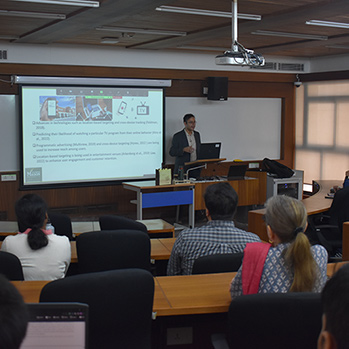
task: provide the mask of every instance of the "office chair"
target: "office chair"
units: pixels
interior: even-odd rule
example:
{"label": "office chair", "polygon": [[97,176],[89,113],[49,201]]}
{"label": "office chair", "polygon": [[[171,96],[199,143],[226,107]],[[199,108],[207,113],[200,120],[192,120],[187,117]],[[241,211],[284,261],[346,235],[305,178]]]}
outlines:
{"label": "office chair", "polygon": [[[231,303],[228,313],[228,332],[227,337],[230,348],[248,349],[252,348],[285,349],[316,349],[317,345],[317,339],[321,329],[322,323],[322,313],[321,296],[317,293],[272,293],[268,294],[260,294],[246,295],[235,298]],[[224,348],[218,340],[222,338],[217,335],[212,336],[215,349]]]}
{"label": "office chair", "polygon": [[150,240],[148,235],[141,231],[133,230],[113,230],[111,231],[101,231],[89,232],[81,234],[76,238],[76,246],[77,250],[79,273],[89,273],[116,269],[135,268],[150,270]]}
{"label": "office chair", "polygon": [[73,276],[48,283],[41,291],[40,302],[81,302],[89,305],[89,348],[120,348],[137,349],[142,348],[151,349],[151,334],[154,282],[152,275],[147,271],[140,269],[125,269],[78,275]]}
{"label": "office chair", "polygon": [[7,277],[7,279],[11,280],[12,281],[23,281],[24,279],[23,271],[21,263],[18,257],[15,255],[11,253],[3,251],[0,251],[0,273]]}
{"label": "office chair", "polygon": [[327,214],[321,214],[308,217],[309,229],[307,230],[314,241],[319,243],[325,247],[328,252],[330,260],[335,258],[337,261],[336,253],[341,252],[342,246],[342,235],[343,223],[349,220],[349,186],[336,192],[334,196],[332,204]]}
{"label": "office chair", "polygon": [[118,230],[122,229],[137,230],[144,231],[142,232],[148,233],[147,227],[142,223],[125,217],[114,215],[106,215],[99,217],[99,222],[101,230]]}
{"label": "office chair", "polygon": [[236,271],[240,268],[242,261],[243,253],[233,253],[229,254],[217,254],[199,257],[199,258],[195,260],[192,271],[192,274],[202,274],[213,273],[232,272]]}
{"label": "office chair", "polygon": [[56,213],[49,212],[48,215],[49,216],[49,220],[54,227],[55,229],[55,234],[58,235],[67,236],[71,242],[73,239],[73,234],[71,221],[70,217],[64,214]]}

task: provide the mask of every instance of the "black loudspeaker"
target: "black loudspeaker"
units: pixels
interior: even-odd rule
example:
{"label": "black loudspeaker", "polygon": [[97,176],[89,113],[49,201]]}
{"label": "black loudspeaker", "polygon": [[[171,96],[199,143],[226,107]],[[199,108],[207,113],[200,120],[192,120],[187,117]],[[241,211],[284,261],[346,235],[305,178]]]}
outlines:
{"label": "black loudspeaker", "polygon": [[210,100],[227,100],[228,96],[228,77],[209,77],[207,78],[208,86],[208,92],[207,99]]}

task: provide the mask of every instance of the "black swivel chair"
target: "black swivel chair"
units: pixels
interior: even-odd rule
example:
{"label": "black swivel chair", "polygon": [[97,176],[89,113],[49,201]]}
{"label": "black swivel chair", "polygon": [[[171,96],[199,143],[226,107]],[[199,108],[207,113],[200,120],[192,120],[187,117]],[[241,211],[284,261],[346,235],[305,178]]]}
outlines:
{"label": "black swivel chair", "polygon": [[15,255],[11,253],[3,251],[0,251],[0,273],[6,276],[9,280],[14,281],[23,281],[24,279],[22,266],[20,261],[18,257]]}
{"label": "black swivel chair", "polygon": [[308,217],[309,226],[307,231],[312,241],[322,244],[326,249],[328,251],[330,260],[335,258],[336,252],[341,251],[342,247],[342,235],[343,223],[349,220],[349,186],[336,192],[334,196],[332,204],[327,214],[321,214]]}
{"label": "black swivel chair", "polygon": [[148,231],[146,226],[142,223],[125,217],[114,215],[105,215],[100,217],[99,218],[99,222],[101,230],[117,230],[124,229],[135,230],[139,230],[144,232],[148,234]]}
{"label": "black swivel chair", "polygon": [[[317,339],[321,329],[322,307],[320,294],[312,293],[281,293],[277,294],[259,294],[240,296],[233,300],[229,308],[228,317],[228,340],[230,348],[249,349],[253,348],[284,349],[316,349],[317,345]],[[220,347],[214,345],[215,349]]]}
{"label": "black swivel chair", "polygon": [[79,269],[79,273],[89,273],[116,269],[133,268],[138,268],[150,270],[150,240],[148,235],[141,231],[133,230],[115,230],[113,231],[101,231],[89,232],[81,234],[76,238],[76,244]]}
{"label": "black swivel chair", "polygon": [[71,242],[73,239],[73,234],[71,221],[70,217],[64,214],[56,213],[49,212],[48,214],[50,222],[54,226],[56,235],[60,235],[67,236]]}
{"label": "black swivel chair", "polygon": [[154,284],[152,275],[147,271],[140,269],[124,269],[73,276],[48,283],[41,291],[40,302],[81,302],[89,305],[89,348],[106,348],[151,349],[151,333]]}
{"label": "black swivel chair", "polygon": [[201,274],[214,273],[233,272],[237,271],[240,267],[242,262],[243,253],[233,253],[229,254],[217,254],[199,257],[199,258],[195,260],[193,267],[192,274]]}

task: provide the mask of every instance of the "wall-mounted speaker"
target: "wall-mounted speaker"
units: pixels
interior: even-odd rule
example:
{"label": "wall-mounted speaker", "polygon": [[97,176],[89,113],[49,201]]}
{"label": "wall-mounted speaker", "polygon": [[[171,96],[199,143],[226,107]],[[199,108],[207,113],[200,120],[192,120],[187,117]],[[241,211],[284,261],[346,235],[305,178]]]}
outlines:
{"label": "wall-mounted speaker", "polygon": [[210,100],[227,100],[228,96],[228,77],[209,77],[207,78],[208,86],[208,92],[207,99]]}

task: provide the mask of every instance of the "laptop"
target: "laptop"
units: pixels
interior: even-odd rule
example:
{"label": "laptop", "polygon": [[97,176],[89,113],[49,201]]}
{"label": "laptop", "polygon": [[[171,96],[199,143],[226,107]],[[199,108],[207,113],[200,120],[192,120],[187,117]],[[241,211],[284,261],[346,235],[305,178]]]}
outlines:
{"label": "laptop", "polygon": [[236,164],[230,166],[227,177],[228,180],[233,180],[244,179],[248,164]]}
{"label": "laptop", "polygon": [[216,142],[214,143],[202,143],[200,147],[200,151],[198,155],[198,160],[211,159],[216,159],[220,158],[221,143],[220,142]]}
{"label": "laptop", "polygon": [[87,348],[88,324],[88,305],[81,303],[27,303],[29,311],[29,321],[26,335],[21,345],[20,349],[32,349],[43,348],[48,349],[52,348],[69,349],[83,349]]}

